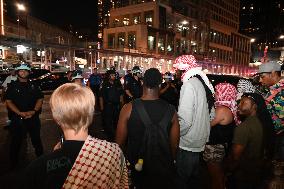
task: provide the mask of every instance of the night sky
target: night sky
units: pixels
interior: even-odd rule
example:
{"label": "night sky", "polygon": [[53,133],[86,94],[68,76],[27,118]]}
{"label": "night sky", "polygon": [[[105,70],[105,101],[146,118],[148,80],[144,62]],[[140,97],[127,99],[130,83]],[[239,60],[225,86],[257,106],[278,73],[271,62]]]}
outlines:
{"label": "night sky", "polygon": [[30,15],[41,19],[51,24],[53,24],[65,29],[69,27],[70,23],[76,31],[80,30],[84,32],[84,31],[89,30],[88,32],[96,33],[97,23],[97,0],[83,0],[79,1],[73,0],[27,0],[29,7]]}

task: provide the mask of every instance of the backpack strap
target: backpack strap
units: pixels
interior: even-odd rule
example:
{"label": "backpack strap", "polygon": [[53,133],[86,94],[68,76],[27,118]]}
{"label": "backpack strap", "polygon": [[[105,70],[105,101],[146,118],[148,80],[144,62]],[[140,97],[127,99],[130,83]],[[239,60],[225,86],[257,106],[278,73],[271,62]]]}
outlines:
{"label": "backpack strap", "polygon": [[163,117],[159,123],[159,126],[167,125],[171,120],[173,118],[170,116],[174,107],[169,104],[168,104],[165,112],[163,116]]}
{"label": "backpack strap", "polygon": [[[145,126],[147,128],[150,124],[151,126],[152,122],[147,112],[146,111],[144,106],[141,100],[142,99],[134,99],[135,107],[138,113],[141,120]],[[160,122],[158,124],[161,126],[169,124],[167,123],[173,118],[171,117],[170,117],[172,110],[170,104],[168,104],[165,112]]]}
{"label": "backpack strap", "polygon": [[144,106],[141,100],[142,99],[136,99],[135,101],[134,99],[135,106],[136,104],[136,109],[138,113],[141,120],[146,128],[146,130],[149,126],[150,124],[151,126],[152,122],[147,112],[146,111]]}

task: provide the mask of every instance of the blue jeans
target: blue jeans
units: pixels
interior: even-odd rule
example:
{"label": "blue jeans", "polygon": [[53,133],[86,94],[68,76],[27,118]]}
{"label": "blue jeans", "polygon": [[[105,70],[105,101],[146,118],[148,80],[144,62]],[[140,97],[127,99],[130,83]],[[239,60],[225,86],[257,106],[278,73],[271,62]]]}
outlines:
{"label": "blue jeans", "polygon": [[180,189],[194,188],[196,189],[200,188],[200,185],[198,181],[199,177],[199,159],[200,153],[198,152],[192,152],[180,149],[177,155],[177,161],[176,161],[178,177],[178,183],[177,181],[178,187]]}

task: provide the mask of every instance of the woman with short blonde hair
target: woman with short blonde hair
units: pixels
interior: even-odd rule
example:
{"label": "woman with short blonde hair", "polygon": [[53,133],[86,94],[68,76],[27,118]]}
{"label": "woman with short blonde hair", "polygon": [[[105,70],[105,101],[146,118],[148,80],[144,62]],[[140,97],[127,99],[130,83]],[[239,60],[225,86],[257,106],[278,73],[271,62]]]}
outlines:
{"label": "woman with short blonde hair", "polygon": [[90,89],[74,83],[69,83],[61,86],[55,90],[50,99],[50,104],[53,117],[62,130],[64,135],[64,141],[59,145],[60,147],[56,149],[50,154],[43,156],[32,163],[27,169],[24,188],[64,188],[68,189],[79,188],[97,188],[128,189],[128,177],[125,159],[121,150],[117,144],[94,138],[88,135],[88,126],[92,123],[95,103],[95,97]]}
{"label": "woman with short blonde hair", "polygon": [[50,99],[50,104],[53,117],[58,124],[64,129],[71,129],[78,133],[78,131],[82,129],[86,130],[93,120],[94,109],[95,103],[95,99],[94,95],[90,89],[76,84],[69,83],[62,86],[55,90]]}

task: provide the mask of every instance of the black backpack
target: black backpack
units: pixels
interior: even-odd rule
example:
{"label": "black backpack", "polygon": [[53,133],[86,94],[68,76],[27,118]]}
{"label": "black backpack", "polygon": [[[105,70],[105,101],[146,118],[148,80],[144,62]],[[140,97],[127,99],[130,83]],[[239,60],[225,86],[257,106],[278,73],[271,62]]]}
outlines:
{"label": "black backpack", "polygon": [[[170,124],[172,117],[172,112],[176,110],[172,105],[168,104],[167,108],[164,110],[164,114],[162,118],[159,123],[153,123],[145,109],[141,99],[137,99],[133,101],[133,106],[136,110],[145,127],[145,130],[142,145],[139,154],[139,159],[143,159],[143,167],[142,171],[138,173],[143,177],[143,175],[147,177],[147,182],[154,182],[154,185],[161,187],[164,185],[168,188],[168,186],[173,184],[173,180],[175,177],[176,172],[173,157],[171,151],[168,125]],[[162,111],[160,110],[153,110],[156,111]]]}

